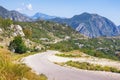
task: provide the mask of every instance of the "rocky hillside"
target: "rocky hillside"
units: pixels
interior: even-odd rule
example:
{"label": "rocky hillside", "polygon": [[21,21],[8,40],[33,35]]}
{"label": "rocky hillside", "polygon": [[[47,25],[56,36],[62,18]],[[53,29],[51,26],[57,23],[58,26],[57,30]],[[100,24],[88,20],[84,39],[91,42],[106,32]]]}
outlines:
{"label": "rocky hillside", "polygon": [[0,18],[0,46],[7,47],[8,47],[9,44],[12,39],[13,41],[13,38],[20,35],[20,37],[21,35],[24,41],[27,46],[28,47],[33,49],[42,50],[40,49],[45,49],[46,45],[52,44],[65,40],[74,39],[87,38],[85,37],[69,27],[70,26],[64,25],[62,25],[60,24],[47,21],[43,21],[31,22],[15,22],[9,19],[4,19]]}
{"label": "rocky hillside", "polygon": [[35,22],[18,22],[14,24],[18,24],[22,26],[23,27],[23,31],[24,31],[26,35],[29,34],[26,32],[30,32],[31,35],[27,36],[29,38],[30,36],[32,39],[36,39],[38,41],[49,41],[47,42],[57,40],[63,39],[62,40],[66,39],[77,38],[84,38],[84,36],[80,34],[68,26],[67,25],[63,25],[56,23],[48,21],[39,21]]}
{"label": "rocky hillside", "polygon": [[19,21],[23,22],[27,21],[31,21],[33,20],[28,17],[16,11],[10,11],[1,6],[0,7],[0,17],[4,18],[5,19],[9,18],[10,19],[15,21]]}
{"label": "rocky hillside", "polygon": [[73,16],[73,17],[68,19],[66,18],[67,19],[62,19],[58,18],[52,19],[52,21],[60,23],[64,23],[67,24],[77,31],[83,34],[92,38],[96,37],[107,36],[111,37],[112,36],[118,36],[119,34],[119,30],[118,28],[113,22],[106,18],[96,14],[83,13],[83,14]]}

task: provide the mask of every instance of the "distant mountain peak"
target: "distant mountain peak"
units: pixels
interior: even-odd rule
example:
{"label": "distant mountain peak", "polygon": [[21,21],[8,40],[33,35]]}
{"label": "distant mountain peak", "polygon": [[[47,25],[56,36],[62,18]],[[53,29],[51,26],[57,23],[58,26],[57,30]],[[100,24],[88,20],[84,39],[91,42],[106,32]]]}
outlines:
{"label": "distant mountain peak", "polygon": [[56,18],[56,16],[51,16],[43,13],[37,12],[38,13],[34,13],[36,14],[31,17],[33,19],[37,19],[40,20],[38,19],[42,20],[40,19],[45,20]]}

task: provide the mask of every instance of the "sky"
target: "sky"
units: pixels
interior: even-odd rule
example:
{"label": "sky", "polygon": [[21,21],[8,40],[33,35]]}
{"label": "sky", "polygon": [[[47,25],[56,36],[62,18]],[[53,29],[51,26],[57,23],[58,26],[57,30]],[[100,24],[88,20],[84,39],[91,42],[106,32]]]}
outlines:
{"label": "sky", "polygon": [[28,14],[26,15],[30,16],[34,15],[37,12],[44,13],[49,15],[61,17],[65,17],[69,18],[75,15],[78,15],[84,12],[93,13],[95,13],[105,17],[109,19],[115,23],[116,25],[120,25],[120,0],[0,0],[0,5],[4,7],[9,10],[16,10],[24,14]]}

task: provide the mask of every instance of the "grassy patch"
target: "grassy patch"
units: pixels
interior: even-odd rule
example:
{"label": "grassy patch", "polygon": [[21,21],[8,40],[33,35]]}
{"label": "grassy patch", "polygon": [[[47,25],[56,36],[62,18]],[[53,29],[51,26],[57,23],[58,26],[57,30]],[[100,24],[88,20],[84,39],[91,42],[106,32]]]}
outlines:
{"label": "grassy patch", "polygon": [[120,73],[120,70],[117,69],[112,67],[104,66],[92,64],[85,62],[71,61],[69,61],[64,64],[67,64],[69,66],[75,67],[80,69],[89,70],[101,71],[105,71],[110,72]]}
{"label": "grassy patch", "polygon": [[79,54],[56,54],[56,56],[65,57],[81,57],[81,55]]}
{"label": "grassy patch", "polygon": [[75,58],[84,57],[90,57],[84,54],[83,56],[83,53],[78,50],[74,50],[70,52],[65,52],[61,54],[56,54],[56,56],[65,57]]}
{"label": "grassy patch", "polygon": [[27,65],[21,64],[17,64],[13,63],[13,60],[10,52],[4,49],[1,49],[0,47],[0,80],[25,80],[23,79],[32,80],[47,80],[47,79],[43,74],[41,75],[36,75],[36,74],[31,72],[31,69],[26,66]]}
{"label": "grassy patch", "polygon": [[26,57],[30,55],[33,55],[37,53],[35,52],[31,52],[29,53],[19,54],[13,53],[12,58],[13,56],[13,60],[18,60],[18,62],[21,58]]}

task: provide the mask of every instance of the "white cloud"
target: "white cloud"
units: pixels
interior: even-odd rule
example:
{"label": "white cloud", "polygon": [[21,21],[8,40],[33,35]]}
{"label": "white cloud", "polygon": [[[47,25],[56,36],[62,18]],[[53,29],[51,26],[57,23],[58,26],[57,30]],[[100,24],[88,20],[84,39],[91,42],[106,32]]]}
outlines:
{"label": "white cloud", "polygon": [[32,11],[33,10],[32,5],[33,4],[27,4],[23,3],[21,4],[22,6],[16,9],[16,10],[20,12],[21,11],[27,10]]}
{"label": "white cloud", "polygon": [[18,11],[22,11],[24,9],[20,8],[15,9]]}
{"label": "white cloud", "polygon": [[27,7],[26,8],[29,10],[33,10],[32,5],[33,4],[29,4],[25,6]]}

